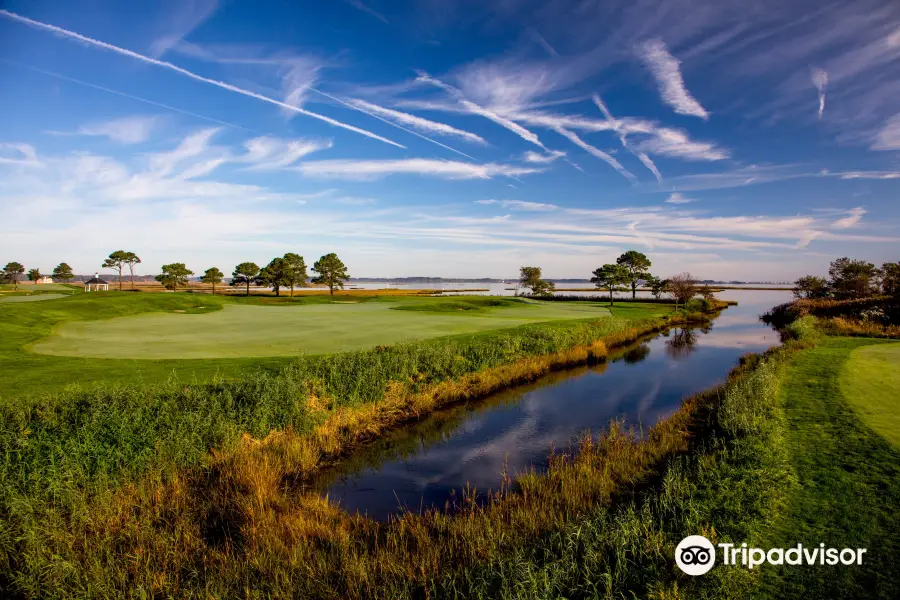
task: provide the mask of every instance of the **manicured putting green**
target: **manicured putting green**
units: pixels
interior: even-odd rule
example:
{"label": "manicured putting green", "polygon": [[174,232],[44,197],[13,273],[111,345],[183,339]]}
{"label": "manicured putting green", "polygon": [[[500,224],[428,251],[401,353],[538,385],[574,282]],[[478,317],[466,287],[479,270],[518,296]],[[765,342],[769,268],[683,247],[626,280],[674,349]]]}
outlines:
{"label": "manicured putting green", "polygon": [[843,396],[868,426],[888,440],[895,448],[900,448],[900,344],[880,344],[858,348],[852,352],[850,358],[843,367],[840,376],[840,388]]}
{"label": "manicured putting green", "polygon": [[153,313],[102,320],[67,322],[55,328],[53,334],[31,345],[29,351],[43,354],[100,358],[177,359],[281,356],[304,353],[313,354],[350,350],[403,341],[513,327],[529,323],[610,316],[608,309],[589,303],[549,303],[529,302],[477,311],[435,312],[416,310],[390,310],[402,306],[403,300],[395,302],[336,303],[293,306],[262,306],[229,304],[209,314]]}
{"label": "manicured putting green", "polygon": [[6,303],[29,302],[49,300],[68,297],[71,294],[47,293],[41,293],[43,294],[21,295],[14,295],[6,296],[0,295],[0,303]]}

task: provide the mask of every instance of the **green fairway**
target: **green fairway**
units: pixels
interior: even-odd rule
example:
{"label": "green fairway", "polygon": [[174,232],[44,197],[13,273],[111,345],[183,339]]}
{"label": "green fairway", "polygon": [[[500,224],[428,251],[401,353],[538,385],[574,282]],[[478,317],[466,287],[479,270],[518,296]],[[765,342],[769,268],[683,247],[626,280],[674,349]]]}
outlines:
{"label": "green fairway", "polygon": [[[781,391],[788,427],[788,447],[796,480],[780,518],[770,521],[765,542],[771,547],[786,547],[800,543],[810,546],[824,543],[831,547],[868,548],[869,554],[862,566],[850,569],[825,566],[801,567],[769,567],[762,576],[770,597],[843,598],[897,598],[900,591],[893,569],[900,556],[900,451],[886,439],[897,439],[897,408],[889,405],[900,396],[896,373],[899,344],[863,338],[829,338],[816,348],[798,353],[787,371]],[[893,416],[882,416],[871,423],[860,415],[889,408]]]}
{"label": "green fairway", "polygon": [[867,346],[854,350],[844,365],[840,375],[840,388],[844,397],[866,424],[889,441],[896,448],[900,448],[900,344]]}
{"label": "green fairway", "polygon": [[101,358],[174,359],[281,356],[305,353],[314,354],[350,350],[403,341],[505,328],[543,321],[579,319],[610,316],[607,308],[589,303],[544,303],[520,301],[493,307],[439,299],[404,299],[390,301],[322,303],[288,306],[263,306],[228,304],[216,311],[200,311],[208,314],[155,313],[101,320],[70,322],[57,327],[52,335],[30,346],[31,351],[44,354]]}
{"label": "green fairway", "polygon": [[[261,369],[275,373],[299,355],[388,344],[404,339],[457,335],[489,336],[526,323],[542,322],[553,328],[575,321],[610,316],[606,307],[592,303],[540,303],[511,298],[344,295],[332,301],[326,294],[293,298],[268,296],[228,297],[186,293],[154,294],[110,291],[90,294],[80,293],[46,302],[0,302],[0,399],[54,392],[69,385],[92,386],[100,384],[153,383],[173,378],[185,382],[208,381],[214,377],[234,377]],[[631,305],[624,315],[614,308],[614,316],[626,320],[653,318],[671,312],[671,305]],[[26,297],[9,291],[1,295],[6,298]],[[31,349],[56,352],[60,354],[42,354]]]}

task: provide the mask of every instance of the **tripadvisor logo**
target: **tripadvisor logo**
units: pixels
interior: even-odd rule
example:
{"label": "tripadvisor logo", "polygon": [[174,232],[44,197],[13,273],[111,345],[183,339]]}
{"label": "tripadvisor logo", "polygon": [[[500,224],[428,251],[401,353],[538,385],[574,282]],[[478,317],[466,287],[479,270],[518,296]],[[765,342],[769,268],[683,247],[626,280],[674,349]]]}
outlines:
{"label": "tripadvisor logo", "polygon": [[[838,548],[826,548],[824,543],[810,547],[799,544],[790,548],[774,548],[767,550],[751,547],[746,544],[721,543],[716,546],[722,551],[722,564],[729,566],[741,566],[751,569],[767,563],[773,565],[823,565],[834,566],[839,564],[846,565],[861,565],[867,549]],[[675,559],[678,566],[684,573],[694,576],[704,574],[711,570],[716,561],[716,549],[705,536],[693,535],[682,540],[675,549]]]}

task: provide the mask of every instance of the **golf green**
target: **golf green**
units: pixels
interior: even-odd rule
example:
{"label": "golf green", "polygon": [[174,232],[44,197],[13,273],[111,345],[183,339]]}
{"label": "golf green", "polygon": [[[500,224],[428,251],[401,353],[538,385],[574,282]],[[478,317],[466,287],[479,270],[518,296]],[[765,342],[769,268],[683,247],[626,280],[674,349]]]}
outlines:
{"label": "golf green", "polygon": [[8,303],[31,302],[57,299],[62,298],[69,297],[71,294],[49,293],[40,293],[42,294],[21,295],[0,296],[0,303]]}
{"label": "golf green", "polygon": [[858,348],[853,351],[841,371],[839,380],[841,392],[844,397],[866,424],[889,441],[896,448],[900,448],[900,344],[880,344]]}
{"label": "golf green", "polygon": [[188,359],[279,356],[344,351],[403,341],[513,327],[530,323],[609,316],[607,308],[590,303],[553,303],[523,302],[517,305],[483,309],[478,311],[434,312],[423,310],[391,310],[402,307],[404,301],[394,302],[325,303],[287,306],[267,306],[228,304],[213,312],[189,314],[177,311],[150,313],[99,320],[65,322],[55,327],[51,335],[30,345],[28,351],[42,354],[98,358],[151,359]]}

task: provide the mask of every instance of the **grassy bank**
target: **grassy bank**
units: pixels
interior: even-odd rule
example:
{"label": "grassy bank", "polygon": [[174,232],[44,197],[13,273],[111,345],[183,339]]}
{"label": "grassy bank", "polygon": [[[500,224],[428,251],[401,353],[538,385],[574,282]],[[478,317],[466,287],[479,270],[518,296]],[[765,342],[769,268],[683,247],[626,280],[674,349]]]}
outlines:
{"label": "grassy bank", "polygon": [[[380,432],[447,404],[536,378],[551,369],[605,357],[606,343],[621,344],[669,323],[660,319],[636,322],[616,317],[593,321],[532,325],[479,337],[456,337],[297,360],[276,376],[259,373],[238,380],[199,385],[124,386],[0,403],[0,441],[5,449],[0,477],[3,493],[0,545],[5,572],[14,573],[15,589],[61,595],[100,589],[113,596],[123,589],[182,590],[198,585],[197,572],[186,580],[182,568],[208,570],[211,557],[233,563],[230,551],[244,539],[246,491],[281,494],[290,481],[297,483]],[[153,561],[142,573],[134,572],[135,565],[121,560],[124,549]]]}

